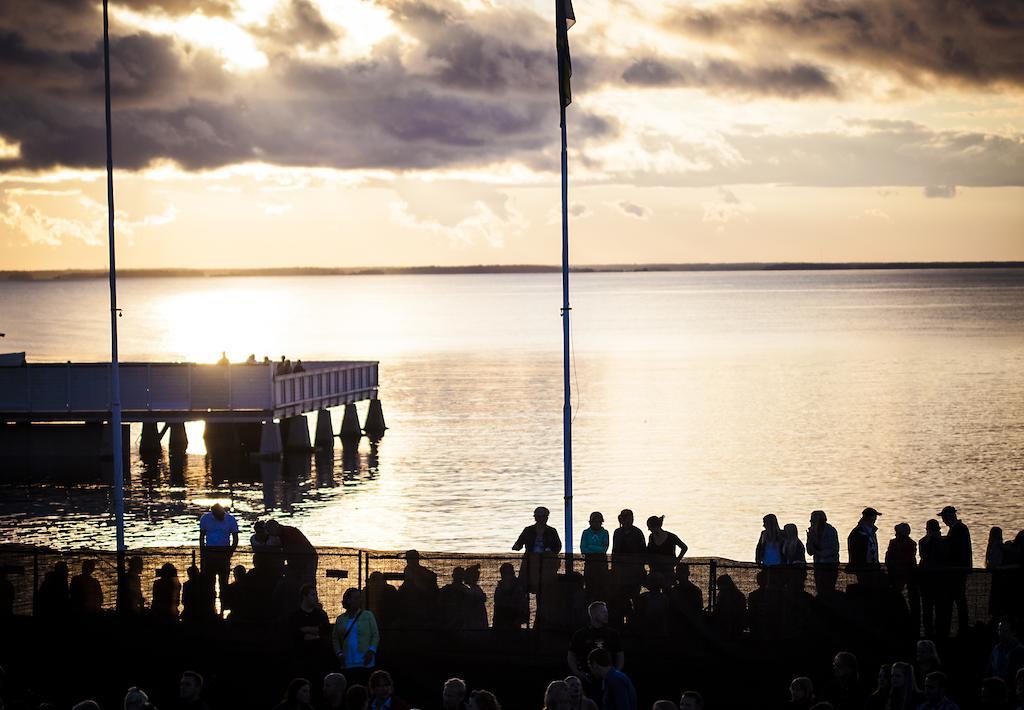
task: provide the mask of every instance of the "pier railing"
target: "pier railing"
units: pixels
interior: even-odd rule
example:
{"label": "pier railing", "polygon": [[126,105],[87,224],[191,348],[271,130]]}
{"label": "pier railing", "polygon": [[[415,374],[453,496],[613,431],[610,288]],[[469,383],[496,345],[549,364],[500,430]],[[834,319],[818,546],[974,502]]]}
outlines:
{"label": "pier railing", "polygon": [[[122,410],[125,421],[163,421],[196,419],[241,421],[285,417],[376,397],[378,383],[378,366],[376,362],[324,361],[305,364],[305,372],[275,376],[275,364],[212,365],[188,363],[121,363],[120,368]],[[105,363],[66,363],[62,364],[34,364],[18,367],[0,367],[0,418],[29,421],[103,421],[110,415],[110,366]]]}
{"label": "pier railing", "polygon": [[[963,581],[969,623],[986,622],[1002,614],[1020,614],[1024,596],[1024,572],[1019,565],[993,570],[942,569],[910,577],[908,586],[894,587],[885,566],[857,572],[844,565],[817,571],[812,566],[764,568],[755,564],[712,558],[686,559],[691,581],[701,592],[701,611],[693,622],[723,636],[753,635],[765,638],[786,638],[807,632],[808,619],[818,615],[829,620],[829,626],[865,629],[875,625],[881,635],[902,624],[913,626],[912,617],[921,620],[919,608],[934,605],[936,614],[953,602],[945,590],[959,577]],[[438,611],[432,608],[410,615],[396,593],[406,580],[406,553],[342,548],[319,548],[316,581],[321,601],[331,619],[341,611],[341,596],[349,586],[364,590],[369,607],[377,613],[383,626],[428,627],[438,623]],[[106,610],[116,608],[117,555],[109,551],[80,550],[65,552],[15,545],[0,546],[0,588],[8,585],[14,615],[32,615],[37,599],[36,591],[57,562],[65,562],[71,576],[78,575],[85,560],[94,560]],[[529,601],[528,626],[569,629],[584,625],[586,604],[594,597],[613,602],[616,596],[615,575],[605,567],[602,589],[586,589],[584,582],[593,583],[592,569],[584,576],[584,562],[577,557],[574,575],[565,575],[565,556],[550,556],[548,571],[537,576]],[[485,593],[488,624],[493,619],[495,590],[502,565],[509,563],[519,575],[521,555],[440,553],[422,552],[418,563],[435,575],[439,588],[450,582],[454,567],[479,567],[479,586]],[[157,571],[166,563],[173,564],[182,583],[186,580],[189,567],[199,564],[197,548],[146,548],[127,553],[142,560],[141,588],[148,605]],[[252,569],[252,549],[239,546],[230,563]],[[952,631],[958,629],[957,612],[952,612]],[[827,575],[824,581],[816,577],[817,572]],[[637,612],[627,607],[635,621]]]}

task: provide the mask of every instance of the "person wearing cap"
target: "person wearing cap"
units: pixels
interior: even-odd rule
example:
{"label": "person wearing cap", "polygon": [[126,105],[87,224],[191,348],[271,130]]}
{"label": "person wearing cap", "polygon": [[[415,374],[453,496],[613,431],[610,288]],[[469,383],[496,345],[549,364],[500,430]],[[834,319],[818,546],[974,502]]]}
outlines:
{"label": "person wearing cap", "polygon": [[956,508],[950,504],[937,513],[948,529],[944,541],[945,563],[951,568],[949,573],[943,576],[946,586],[946,593],[940,596],[940,604],[937,610],[936,629],[938,637],[948,637],[950,629],[953,603],[957,606],[958,634],[964,634],[968,627],[968,617],[966,593],[966,577],[973,564],[971,538],[967,527],[958,517]]}
{"label": "person wearing cap", "polygon": [[227,589],[230,573],[230,561],[239,541],[239,531],[237,520],[220,503],[216,503],[200,518],[200,565],[205,577],[212,586],[214,577],[218,578],[221,595]]}
{"label": "person wearing cap", "polygon": [[879,551],[877,539],[877,528],[875,524],[881,513],[872,507],[867,507],[862,512],[861,518],[848,535],[847,544],[849,565],[862,583],[867,581],[864,576],[868,571],[877,569],[879,565]]}

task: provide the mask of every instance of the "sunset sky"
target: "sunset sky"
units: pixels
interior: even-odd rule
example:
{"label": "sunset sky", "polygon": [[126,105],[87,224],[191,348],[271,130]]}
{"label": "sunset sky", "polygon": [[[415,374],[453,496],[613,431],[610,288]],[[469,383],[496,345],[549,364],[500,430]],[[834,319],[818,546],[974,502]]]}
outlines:
{"label": "sunset sky", "polygon": [[[569,120],[572,259],[577,264],[670,262],[1024,260],[1024,4],[1017,0],[783,0],[714,2],[574,0],[577,23],[570,32],[574,74]],[[365,266],[559,263],[558,127],[553,2],[528,0],[111,0],[115,164],[119,267]],[[8,0],[0,8],[0,269],[102,268],[106,263],[101,5],[91,0]]]}

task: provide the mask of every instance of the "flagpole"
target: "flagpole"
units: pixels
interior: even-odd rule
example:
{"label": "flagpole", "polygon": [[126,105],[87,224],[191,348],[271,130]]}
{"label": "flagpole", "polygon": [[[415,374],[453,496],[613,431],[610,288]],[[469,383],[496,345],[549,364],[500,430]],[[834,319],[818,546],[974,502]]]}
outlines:
{"label": "flagpole", "polygon": [[[566,110],[566,102],[563,98],[564,76],[565,66],[559,61],[559,89],[561,147],[562,286],[563,301],[561,310],[563,338],[563,449],[565,546],[567,571],[571,571],[573,564],[573,539],[572,517],[573,503],[571,415],[570,356],[569,249],[568,216],[568,176]],[[565,0],[555,0],[557,37],[565,38],[564,47],[568,52],[566,32]]]}
{"label": "flagpole", "polygon": [[117,319],[119,312],[117,305],[115,249],[115,219],[112,148],[110,65],[109,44],[108,0],[103,0],[103,37],[104,59],[106,152],[108,219],[109,279],[111,336],[110,403],[110,416],[113,463],[113,480],[119,591],[124,571],[125,542],[122,446],[122,416],[120,394]]}

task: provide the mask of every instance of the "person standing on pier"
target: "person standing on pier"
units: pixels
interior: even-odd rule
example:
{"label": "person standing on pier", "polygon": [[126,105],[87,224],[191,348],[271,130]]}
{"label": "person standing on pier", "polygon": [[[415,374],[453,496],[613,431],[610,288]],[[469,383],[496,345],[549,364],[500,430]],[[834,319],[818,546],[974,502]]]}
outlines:
{"label": "person standing on pier", "polygon": [[646,541],[643,533],[634,523],[634,512],[629,509],[622,509],[617,518],[619,526],[612,535],[612,593],[610,603],[610,616],[616,626],[621,626],[624,616],[631,614],[633,602],[639,594],[644,575],[643,563],[646,552]]}
{"label": "person standing on pier", "polygon": [[585,559],[584,568],[584,578],[588,601],[593,601],[607,598],[606,588],[607,572],[607,553],[609,546],[609,533],[603,526],[604,518],[600,512],[594,511],[589,518],[589,527],[582,531],[580,543],[580,550]]}
{"label": "person standing on pier", "polygon": [[816,510],[811,512],[810,521],[810,526],[807,530],[806,552],[813,557],[815,584],[817,594],[835,591],[838,575],[838,569],[840,558],[838,534],[835,528],[827,522],[827,517],[824,511]]}
{"label": "person standing on pier", "polygon": [[958,619],[958,634],[964,634],[968,627],[968,617],[966,593],[966,585],[967,577],[973,565],[971,537],[968,528],[958,517],[956,507],[949,505],[940,510],[939,516],[948,529],[945,539],[945,562],[952,570],[944,576],[947,588],[946,593],[940,596],[941,603],[937,616],[937,636],[944,637],[949,635],[953,603],[956,603]]}
{"label": "person standing on pier", "polygon": [[877,528],[875,524],[881,513],[872,507],[867,507],[862,511],[862,515],[856,527],[851,530],[847,540],[849,564],[852,572],[856,574],[861,584],[870,584],[876,581],[874,573],[878,571],[880,559],[877,538]]}
{"label": "person standing on pier", "polygon": [[231,558],[238,544],[239,532],[237,521],[220,503],[216,503],[200,518],[200,561],[201,569],[209,584],[213,584],[214,576],[219,580],[220,595],[223,595],[228,586]]}
{"label": "person standing on pier", "polygon": [[[526,579],[530,593],[539,593],[542,577],[552,577],[552,581],[558,565],[557,554],[561,552],[562,544],[557,530],[547,524],[551,512],[545,507],[536,507],[534,514],[535,523],[524,528],[512,549],[516,551],[523,550],[523,556],[521,564],[520,577]],[[552,565],[547,563],[548,556],[554,556],[554,568],[551,575],[547,574]]]}

